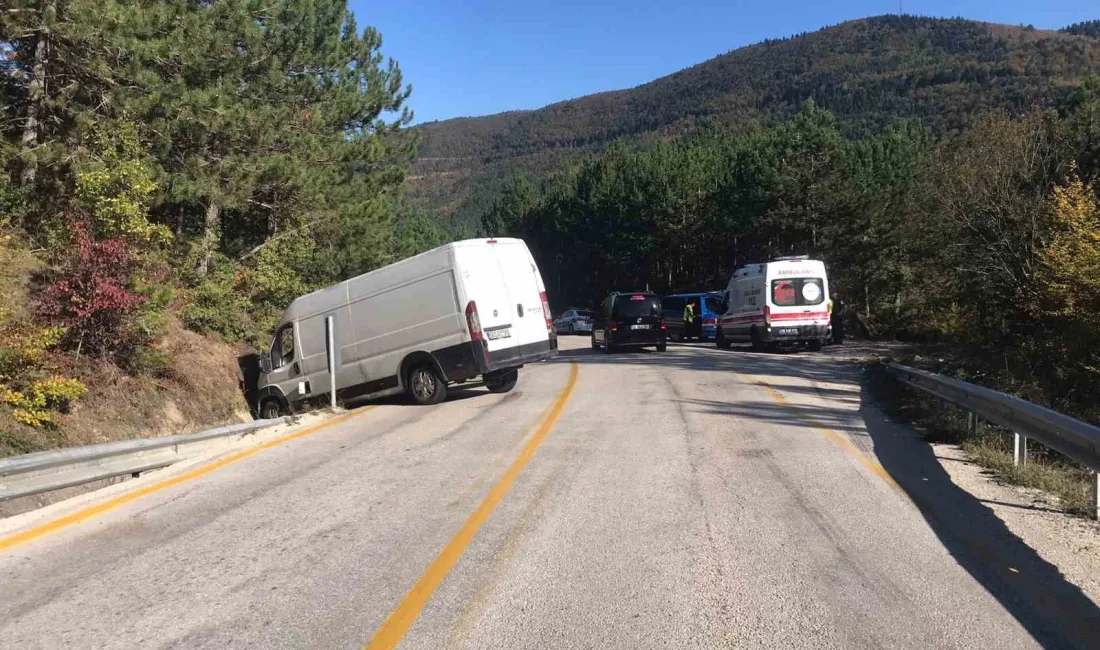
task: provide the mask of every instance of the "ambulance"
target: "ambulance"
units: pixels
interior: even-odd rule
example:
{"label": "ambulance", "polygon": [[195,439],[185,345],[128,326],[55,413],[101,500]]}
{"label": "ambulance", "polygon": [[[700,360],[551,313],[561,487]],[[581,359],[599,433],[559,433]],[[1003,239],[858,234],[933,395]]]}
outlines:
{"label": "ambulance", "polygon": [[716,332],[716,343],[719,348],[728,349],[733,342],[750,343],[755,351],[787,345],[800,345],[815,351],[820,350],[830,334],[829,287],[824,262],[803,256],[777,258],[767,263],[749,265],[736,271],[730,280],[725,294],[726,310],[720,318]]}

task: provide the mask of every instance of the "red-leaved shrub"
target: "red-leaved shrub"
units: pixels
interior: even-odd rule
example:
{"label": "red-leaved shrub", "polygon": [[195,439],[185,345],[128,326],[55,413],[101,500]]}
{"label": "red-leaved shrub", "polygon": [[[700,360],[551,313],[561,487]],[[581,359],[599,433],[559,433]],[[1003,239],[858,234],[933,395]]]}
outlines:
{"label": "red-leaved shrub", "polygon": [[53,323],[67,327],[65,342],[80,352],[101,356],[113,356],[126,351],[133,345],[128,327],[131,315],[146,299],[130,290],[131,277],[136,265],[136,260],[127,242],[119,237],[96,240],[86,219],[73,218],[70,242],[59,255],[57,273],[41,292],[37,304],[39,313]]}

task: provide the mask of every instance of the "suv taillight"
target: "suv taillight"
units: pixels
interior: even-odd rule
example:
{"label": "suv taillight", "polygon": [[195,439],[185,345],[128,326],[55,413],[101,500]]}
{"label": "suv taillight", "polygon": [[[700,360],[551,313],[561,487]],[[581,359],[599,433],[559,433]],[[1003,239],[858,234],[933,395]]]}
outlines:
{"label": "suv taillight", "polygon": [[553,333],[553,322],[551,317],[550,308],[548,301],[547,293],[543,290],[540,294],[543,312],[548,333]]}
{"label": "suv taillight", "polygon": [[467,306],[465,311],[470,335],[472,341],[480,341],[484,339],[483,331],[480,322],[475,301],[470,301]]}

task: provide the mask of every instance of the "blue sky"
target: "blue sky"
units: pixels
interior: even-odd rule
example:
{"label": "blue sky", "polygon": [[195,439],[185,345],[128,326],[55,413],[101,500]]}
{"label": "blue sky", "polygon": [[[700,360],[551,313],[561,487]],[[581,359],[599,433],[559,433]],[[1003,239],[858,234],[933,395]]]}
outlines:
{"label": "blue sky", "polygon": [[[789,0],[785,2],[754,0],[711,2],[700,0],[561,0],[554,2],[527,0],[349,0],[360,26],[375,25],[383,35],[383,54],[399,61],[406,81],[414,86],[410,104],[418,122],[538,107],[600,91],[632,87],[765,38],[782,37],[855,18],[898,12],[897,1],[851,0],[847,2]],[[1031,24],[1038,28],[1053,28],[1100,17],[1100,2],[1093,0],[978,0],[934,1],[904,0],[904,11],[921,15],[954,16],[1011,24]]]}

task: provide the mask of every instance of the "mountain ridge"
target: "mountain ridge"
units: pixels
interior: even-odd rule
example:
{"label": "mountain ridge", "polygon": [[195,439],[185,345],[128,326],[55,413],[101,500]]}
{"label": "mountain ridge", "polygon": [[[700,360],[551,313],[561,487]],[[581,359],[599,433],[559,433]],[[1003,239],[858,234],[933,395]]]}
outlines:
{"label": "mountain ridge", "polygon": [[888,15],[843,22],[814,31],[744,46],[632,88],[605,91],[533,109],[451,119],[418,125],[423,137],[419,155],[410,172],[409,196],[415,206],[453,227],[471,227],[491,201],[502,179],[516,173],[544,175],[575,155],[597,151],[610,142],[624,138],[640,141],[684,135],[706,123],[737,130],[790,117],[807,98],[835,113],[846,132],[857,134],[879,131],[896,118],[917,118],[939,135],[965,130],[973,116],[989,109],[1018,113],[1055,104],[1061,92],[1100,70],[1100,39],[1094,21],[1054,31],[959,19]]}

